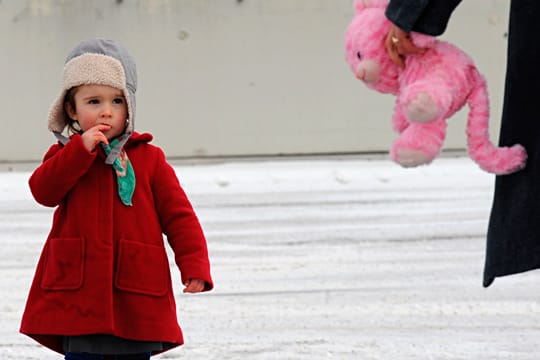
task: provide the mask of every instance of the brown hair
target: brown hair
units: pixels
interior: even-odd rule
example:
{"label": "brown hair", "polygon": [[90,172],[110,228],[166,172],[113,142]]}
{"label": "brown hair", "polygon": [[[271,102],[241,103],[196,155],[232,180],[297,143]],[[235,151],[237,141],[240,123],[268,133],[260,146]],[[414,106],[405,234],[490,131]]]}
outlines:
{"label": "brown hair", "polygon": [[66,110],[66,105],[69,105],[74,112],[76,109],[75,99],[75,95],[79,87],[71,87],[67,92],[64,98],[64,103],[63,110],[66,121],[67,121],[68,133],[73,134],[83,132],[78,123],[78,122],[72,119],[71,118]]}

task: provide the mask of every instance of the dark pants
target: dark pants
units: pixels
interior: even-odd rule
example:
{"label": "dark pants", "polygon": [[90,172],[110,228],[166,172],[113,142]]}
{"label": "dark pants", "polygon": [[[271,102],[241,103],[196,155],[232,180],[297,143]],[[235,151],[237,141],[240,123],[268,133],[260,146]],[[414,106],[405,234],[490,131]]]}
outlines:
{"label": "dark pants", "polygon": [[150,359],[150,353],[137,354],[117,355],[104,355],[84,353],[67,353],[64,360],[146,360]]}
{"label": "dark pants", "polygon": [[488,229],[486,259],[484,271],[484,286],[489,286],[496,277],[518,273],[539,268],[540,264],[540,110],[539,102],[540,96],[540,44],[537,40],[540,35],[540,0],[512,0],[510,14],[507,63],[504,102],[500,136],[500,144],[507,146],[518,143],[524,146],[528,154],[526,169],[510,175],[496,177],[493,204]]}

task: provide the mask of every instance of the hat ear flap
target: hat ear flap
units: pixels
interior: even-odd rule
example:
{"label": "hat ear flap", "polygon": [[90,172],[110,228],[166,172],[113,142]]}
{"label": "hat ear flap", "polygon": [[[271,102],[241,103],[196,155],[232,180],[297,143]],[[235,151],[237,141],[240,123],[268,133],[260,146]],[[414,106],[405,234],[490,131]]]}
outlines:
{"label": "hat ear flap", "polygon": [[356,13],[358,13],[367,8],[377,7],[381,7],[385,8],[388,6],[389,0],[355,0],[354,3],[354,9]]}

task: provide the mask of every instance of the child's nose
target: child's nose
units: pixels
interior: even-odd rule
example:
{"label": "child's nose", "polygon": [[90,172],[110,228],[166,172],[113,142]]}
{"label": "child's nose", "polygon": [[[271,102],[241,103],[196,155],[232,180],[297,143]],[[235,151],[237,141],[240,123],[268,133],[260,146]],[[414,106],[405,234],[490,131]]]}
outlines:
{"label": "child's nose", "polygon": [[112,115],[112,110],[110,106],[104,105],[101,112],[101,117],[111,117]]}

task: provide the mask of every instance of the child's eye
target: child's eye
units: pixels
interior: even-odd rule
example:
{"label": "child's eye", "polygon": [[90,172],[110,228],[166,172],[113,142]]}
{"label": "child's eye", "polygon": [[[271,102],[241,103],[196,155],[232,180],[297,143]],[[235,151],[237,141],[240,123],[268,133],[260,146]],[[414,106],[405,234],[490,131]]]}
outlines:
{"label": "child's eye", "polygon": [[361,52],[359,51],[358,50],[357,54],[356,54],[358,59],[361,59]]}
{"label": "child's eye", "polygon": [[124,99],[122,98],[115,98],[113,101],[113,103],[117,104],[121,104],[124,103]]}
{"label": "child's eye", "polygon": [[99,100],[95,99],[92,99],[87,102],[90,104],[99,104]]}

